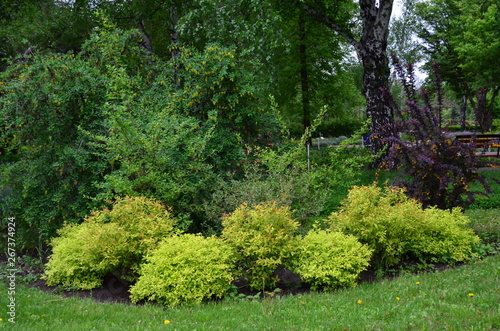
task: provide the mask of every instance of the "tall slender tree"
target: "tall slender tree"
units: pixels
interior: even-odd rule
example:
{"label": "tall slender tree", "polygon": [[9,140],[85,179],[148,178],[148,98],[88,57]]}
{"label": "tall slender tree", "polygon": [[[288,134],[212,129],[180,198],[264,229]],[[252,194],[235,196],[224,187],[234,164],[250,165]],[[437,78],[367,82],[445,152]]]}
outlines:
{"label": "tall slender tree", "polygon": [[[393,121],[393,108],[385,102],[382,91],[388,89],[390,72],[387,54],[387,48],[390,19],[394,0],[362,0],[358,1],[359,11],[359,16],[354,15],[353,1],[340,1],[306,0],[302,1],[294,0],[295,5],[319,23],[324,25],[338,34],[353,46],[364,69],[363,78],[363,90],[366,101],[366,113],[371,119],[371,132],[382,132],[386,135],[393,135],[388,131],[381,130],[381,128],[389,128]],[[373,139],[373,150],[377,153],[383,146],[381,139]],[[358,32],[353,21],[353,17],[358,17],[361,23],[361,33]]]}

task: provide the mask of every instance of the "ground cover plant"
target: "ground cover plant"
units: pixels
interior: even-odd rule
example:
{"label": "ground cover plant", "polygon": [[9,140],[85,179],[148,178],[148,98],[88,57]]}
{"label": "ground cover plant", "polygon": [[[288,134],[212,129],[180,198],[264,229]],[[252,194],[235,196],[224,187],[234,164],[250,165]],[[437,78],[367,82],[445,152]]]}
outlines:
{"label": "ground cover plant", "polygon": [[[169,328],[177,330],[204,330],[208,329],[229,330],[294,330],[344,329],[355,330],[377,329],[392,330],[420,329],[433,330],[494,330],[500,328],[499,291],[500,254],[477,262],[439,272],[408,274],[393,279],[381,279],[374,282],[361,284],[357,287],[328,292],[315,292],[286,296],[267,295],[263,300],[229,300],[170,308],[149,304],[138,306],[113,303],[99,303],[92,300],[47,293],[20,285],[16,290],[16,299],[19,304],[16,317],[16,327],[25,331],[64,330],[91,330],[95,329],[118,330],[164,330]],[[8,315],[1,311],[0,328],[9,328]],[[0,293],[6,293],[7,288],[2,281],[0,285]],[[0,302],[2,306],[6,303],[6,295],[1,295]]]}

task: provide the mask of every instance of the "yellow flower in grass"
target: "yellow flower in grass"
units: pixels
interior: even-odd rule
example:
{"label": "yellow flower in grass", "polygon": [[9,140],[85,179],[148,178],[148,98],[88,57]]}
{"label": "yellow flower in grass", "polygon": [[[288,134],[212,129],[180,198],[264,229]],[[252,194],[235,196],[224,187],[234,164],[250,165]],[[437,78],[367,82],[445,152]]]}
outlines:
{"label": "yellow flower in grass", "polygon": [[168,320],[164,320],[164,324],[170,324],[170,321]]}
{"label": "yellow flower in grass", "polygon": [[358,304],[362,304],[362,300],[358,300],[357,302]]}
{"label": "yellow flower in grass", "polygon": [[400,298],[398,297],[396,297],[396,300],[400,300]]}
{"label": "yellow flower in grass", "polygon": [[419,285],[420,285],[420,282],[417,282],[414,284]]}
{"label": "yellow flower in grass", "polygon": [[473,297],[474,295],[474,293],[469,293],[468,295],[469,297]]}

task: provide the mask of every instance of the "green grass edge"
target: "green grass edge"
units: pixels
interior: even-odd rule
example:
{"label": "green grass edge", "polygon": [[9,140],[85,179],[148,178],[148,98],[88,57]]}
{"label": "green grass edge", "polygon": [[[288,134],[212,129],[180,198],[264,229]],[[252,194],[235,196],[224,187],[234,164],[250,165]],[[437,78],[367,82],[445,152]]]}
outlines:
{"label": "green grass edge", "polygon": [[9,322],[8,307],[9,300],[8,287],[3,281],[0,285],[0,329],[37,330],[215,330],[405,330],[413,329],[424,330],[500,330],[500,254],[472,263],[439,272],[403,275],[393,279],[382,279],[372,283],[363,283],[358,286],[330,292],[313,292],[295,296],[269,297],[263,300],[247,301],[234,301],[226,300],[204,304],[167,308],[151,304],[140,306],[112,303],[99,303],[89,299],[67,298],[22,285],[15,285],[15,323]]}

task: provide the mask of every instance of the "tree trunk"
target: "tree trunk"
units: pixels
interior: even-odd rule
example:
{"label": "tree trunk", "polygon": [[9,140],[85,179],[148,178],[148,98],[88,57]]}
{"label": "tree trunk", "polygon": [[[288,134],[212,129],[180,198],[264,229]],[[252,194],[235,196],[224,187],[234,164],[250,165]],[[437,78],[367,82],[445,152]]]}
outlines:
{"label": "tree trunk", "polygon": [[363,82],[363,90],[366,101],[366,113],[371,119],[371,133],[378,133],[376,138],[372,140],[372,151],[375,153],[379,152],[383,147],[382,139],[394,134],[389,129],[394,120],[392,108],[384,98],[384,91],[389,89],[389,79],[390,73],[387,54],[386,52],[389,29],[389,23],[392,11],[393,0],[381,0],[377,3],[372,0],[359,0],[363,27],[361,40],[354,45],[364,69]]}
{"label": "tree trunk", "polygon": [[[177,6],[173,2],[170,7],[170,14],[169,12],[170,18],[170,41],[172,45],[177,45],[179,42],[179,34],[177,28],[178,21],[178,17]],[[171,57],[173,58],[177,58],[179,54],[179,49],[176,47],[172,47],[171,50]]]}
{"label": "tree trunk", "polygon": [[461,111],[460,115],[461,131],[466,131],[466,120],[467,102],[467,98],[464,94],[462,101]]}
{"label": "tree trunk", "polygon": [[299,15],[299,34],[300,42],[299,46],[300,66],[301,85],[302,101],[303,121],[304,133],[311,125],[310,100],[309,82],[307,53],[306,38],[306,30],[304,13],[302,11]]}
{"label": "tree trunk", "polygon": [[358,42],[353,36],[353,32],[336,23],[334,19],[322,11],[323,5],[321,1],[312,2],[295,0],[295,2],[299,8],[320,23],[335,31],[354,47],[364,68],[363,89],[366,102],[366,113],[371,119],[371,132],[384,133],[372,140],[372,150],[375,154],[382,149],[383,145],[381,138],[394,134],[388,130],[394,121],[392,106],[387,103],[382,92],[389,89],[389,77],[390,73],[386,51],[390,20],[394,0],[359,0],[360,15],[362,22],[362,36]]}
{"label": "tree trunk", "polygon": [[482,132],[487,132],[492,130],[493,124],[493,105],[495,101],[495,97],[496,97],[498,93],[498,88],[493,91],[492,99],[490,104],[488,107],[487,97],[489,89],[485,88],[481,88],[476,91],[476,100],[477,98],[476,106],[474,109],[474,113],[476,116],[476,121],[479,126],[479,130]]}

